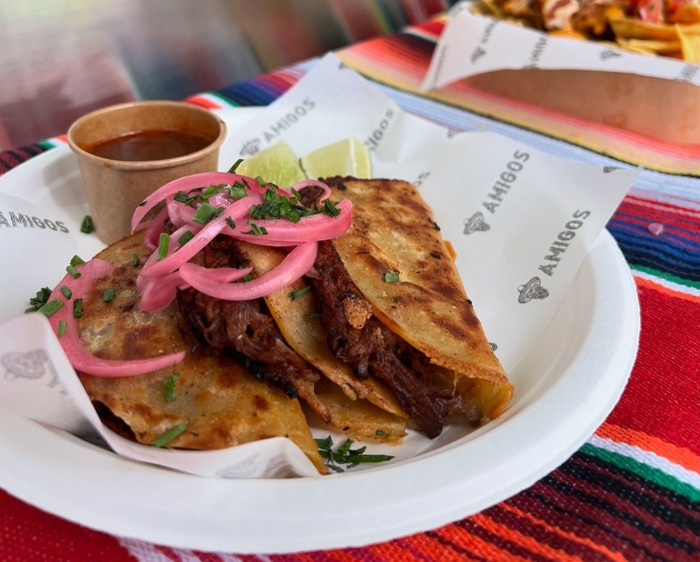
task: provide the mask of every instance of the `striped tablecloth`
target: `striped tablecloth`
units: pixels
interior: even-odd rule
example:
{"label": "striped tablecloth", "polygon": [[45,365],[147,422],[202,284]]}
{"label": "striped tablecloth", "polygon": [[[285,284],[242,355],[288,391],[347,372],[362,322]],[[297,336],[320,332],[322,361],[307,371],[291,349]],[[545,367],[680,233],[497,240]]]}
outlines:
{"label": "striped tablecloth", "polygon": [[[144,561],[295,561],[558,560],[700,560],[700,254],[700,158],[697,151],[638,142],[628,136],[579,122],[575,138],[562,119],[552,115],[525,128],[508,113],[501,121],[481,114],[484,102],[458,86],[429,98],[416,94],[415,85],[426,66],[443,22],[439,19],[392,36],[360,43],[338,53],[346,63],[370,78],[405,109],[458,130],[488,130],[519,139],[558,156],[592,163],[641,166],[642,173],[608,224],[633,273],[640,299],[642,328],[638,358],[627,387],[613,413],[568,461],[526,490],[478,514],[439,528],[372,546],[282,555],[245,555],[180,550],[93,531],[41,511],[0,490],[0,558],[3,562],[44,560],[97,561],[137,560]],[[306,70],[302,64],[194,97],[188,101],[207,106],[258,106],[268,104],[289,88]],[[0,174],[53,146],[49,141],[0,153]]]}

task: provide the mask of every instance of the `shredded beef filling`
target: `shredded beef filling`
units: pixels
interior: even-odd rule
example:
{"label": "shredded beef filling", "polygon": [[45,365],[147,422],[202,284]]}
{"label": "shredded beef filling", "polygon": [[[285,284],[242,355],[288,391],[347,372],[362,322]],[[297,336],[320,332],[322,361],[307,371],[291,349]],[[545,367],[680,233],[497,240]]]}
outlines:
{"label": "shredded beef filling", "polygon": [[434,438],[440,434],[452,407],[452,395],[441,383],[442,379],[425,356],[387,328],[373,316],[369,316],[358,328],[358,322],[349,317],[348,312],[361,307],[352,305],[365,300],[348,275],[331,242],[321,242],[315,267],[319,274],[309,280],[319,304],[321,320],[328,333],[328,343],[337,357],[352,366],[357,376],[364,378],[371,375],[388,387],[396,397],[405,411],[417,424],[419,429],[429,437]]}
{"label": "shredded beef filling", "polygon": [[[294,351],[288,347],[262,299],[247,301],[225,301],[207,296],[193,289],[178,290],[178,303],[183,316],[196,335],[214,348],[232,352],[241,359],[256,378],[267,381],[281,388],[291,397],[296,397],[302,388],[311,388],[320,376]],[[246,265],[234,239],[219,235],[194,258],[193,262],[206,267],[242,267]]]}

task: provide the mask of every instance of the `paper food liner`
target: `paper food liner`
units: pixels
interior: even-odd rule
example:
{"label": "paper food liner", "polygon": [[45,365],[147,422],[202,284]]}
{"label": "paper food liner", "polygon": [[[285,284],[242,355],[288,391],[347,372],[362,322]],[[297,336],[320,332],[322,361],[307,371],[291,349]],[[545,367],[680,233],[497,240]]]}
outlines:
{"label": "paper food liner", "polygon": [[549,35],[544,32],[483,16],[473,14],[470,10],[470,2],[462,2],[454,6],[450,12],[450,16],[437,44],[428,70],[420,87],[423,91],[439,88],[457,80],[497,70],[534,68],[588,70],[636,74],[700,85],[700,65],[665,57],[656,57],[633,53],[604,43]]}
{"label": "paper food liner", "polygon": [[[284,139],[301,156],[331,142],[350,137],[359,138],[371,150],[374,176],[406,180],[416,185],[433,210],[442,234],[457,250],[457,263],[468,294],[507,373],[513,371],[548,327],[587,253],[639,173],[635,170],[582,164],[553,157],[516,140],[489,133],[475,132],[457,133],[406,112],[374,86],[330,54],[323,58],[287,93],[242,125],[235,117],[246,110],[230,109],[219,112],[229,128],[229,137],[221,149],[220,167],[223,171],[236,161]],[[318,475],[311,463],[291,441],[279,437],[218,451],[176,451],[145,446],[122,439],[103,426],[43,315],[23,313],[31,296],[43,286],[55,287],[65,273],[65,267],[78,249],[88,259],[103,247],[94,235],[80,234],[80,224],[87,211],[73,155],[60,147],[38,157],[48,159],[40,186],[32,178],[29,165],[20,166],[0,178],[0,254],[5,267],[0,310],[0,406],[54,427],[82,436],[90,427],[119,455],[199,475],[244,478]],[[369,445],[368,452],[393,454],[399,462],[465,437],[469,428],[448,425],[441,436],[432,441],[412,431],[400,446]],[[317,437],[336,436],[338,445],[344,437],[321,427],[312,429]]]}

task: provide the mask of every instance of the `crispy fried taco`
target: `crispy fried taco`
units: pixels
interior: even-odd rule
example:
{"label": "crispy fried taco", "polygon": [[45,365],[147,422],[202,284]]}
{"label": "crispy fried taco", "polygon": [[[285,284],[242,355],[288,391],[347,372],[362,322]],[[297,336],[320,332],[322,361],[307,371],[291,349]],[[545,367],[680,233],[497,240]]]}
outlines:
{"label": "crispy fried taco", "polygon": [[147,445],[156,444],[169,433],[175,437],[161,445],[174,448],[205,450],[224,448],[272,437],[284,436],[295,442],[323,474],[326,470],[299,402],[272,384],[256,379],[241,362],[207,345],[202,345],[186,325],[176,303],[157,311],[141,311],[136,283],[138,272],[150,253],[143,244],[143,234],[136,234],[116,242],[95,257],[114,264],[114,269],[107,275],[97,279],[82,299],[82,313],[77,323],[78,333],[88,352],[97,358],[125,363],[185,351],[184,359],[172,365],[147,374],[135,376],[99,376],[77,373],[103,422],[121,435]]}
{"label": "crispy fried taco", "polygon": [[[512,396],[513,390],[501,365],[494,354],[464,289],[454,261],[435,221],[431,210],[411,184],[394,180],[358,180],[350,178],[333,178],[327,181],[337,198],[348,197],[353,203],[353,222],[344,236],[320,243],[315,268],[316,274],[308,278],[318,309],[318,318],[326,334],[326,341],[336,358],[351,368],[356,378],[380,385],[393,395],[413,426],[432,438],[439,435],[445,423],[455,420],[476,424],[499,416]],[[351,376],[335,378],[338,384],[354,387]],[[329,366],[309,356],[321,371],[328,373]]]}

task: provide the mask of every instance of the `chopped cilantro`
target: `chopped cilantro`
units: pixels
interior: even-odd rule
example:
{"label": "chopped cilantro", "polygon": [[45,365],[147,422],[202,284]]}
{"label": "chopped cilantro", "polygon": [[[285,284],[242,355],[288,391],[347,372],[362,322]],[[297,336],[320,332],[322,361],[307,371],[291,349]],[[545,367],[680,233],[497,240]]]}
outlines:
{"label": "chopped cilantro", "polygon": [[[326,459],[326,465],[332,470],[339,472],[343,472],[347,469],[352,468],[362,463],[372,463],[385,462],[394,458],[394,456],[378,454],[365,454],[366,448],[365,446],[355,449],[351,449],[354,441],[348,438],[337,450],[333,450],[333,439],[329,436],[323,439],[315,439],[320,454],[322,458]],[[345,468],[341,467],[341,463],[347,465]]]}
{"label": "chopped cilantro", "polygon": [[43,314],[48,317],[52,316],[54,314],[64,306],[64,302],[59,299],[52,299],[42,306],[36,311]]}
{"label": "chopped cilantro", "polygon": [[295,300],[301,297],[306,294],[310,291],[310,288],[311,287],[307,286],[300,289],[293,291],[289,293],[289,296],[291,300]]}
{"label": "chopped cilantro", "polygon": [[399,273],[400,272],[386,272],[384,276],[384,281],[387,283],[391,283],[398,282],[400,278]]}
{"label": "chopped cilantro", "polygon": [[241,158],[240,158],[229,168],[228,172],[231,173],[235,173],[237,169],[242,163],[245,160]]}
{"label": "chopped cilantro", "polygon": [[163,384],[164,396],[166,403],[173,403],[176,399],[176,389],[175,382],[180,373],[174,372],[171,375],[163,379],[162,384]]}
{"label": "chopped cilantro", "polygon": [[178,238],[178,242],[182,247],[194,237],[194,235],[191,231],[187,230]]}
{"label": "chopped cilantro", "polygon": [[43,287],[37,292],[35,297],[31,297],[29,300],[30,307],[25,310],[26,313],[38,311],[41,307],[47,303],[52,291],[47,287]]}
{"label": "chopped cilantro", "polygon": [[92,217],[90,215],[86,215],[83,220],[81,224],[80,231],[87,234],[94,232],[95,229]]}
{"label": "chopped cilantro", "polygon": [[79,318],[82,316],[83,308],[83,300],[82,298],[78,298],[73,301],[73,317],[75,318]]}
{"label": "chopped cilantro", "polygon": [[158,438],[153,441],[151,445],[155,447],[162,447],[172,441],[185,431],[188,426],[184,423],[180,423],[164,433]]}

